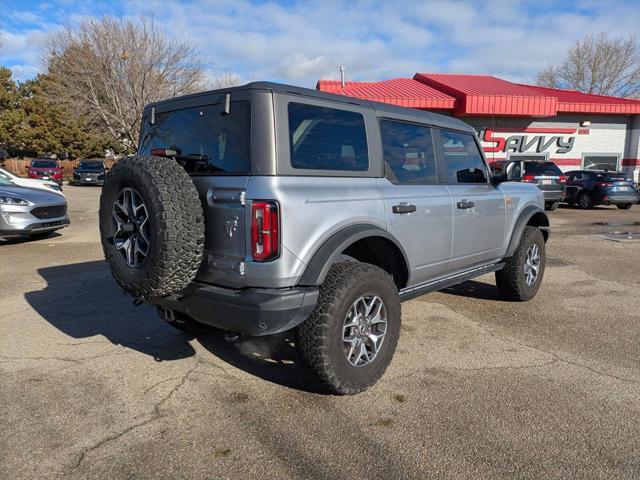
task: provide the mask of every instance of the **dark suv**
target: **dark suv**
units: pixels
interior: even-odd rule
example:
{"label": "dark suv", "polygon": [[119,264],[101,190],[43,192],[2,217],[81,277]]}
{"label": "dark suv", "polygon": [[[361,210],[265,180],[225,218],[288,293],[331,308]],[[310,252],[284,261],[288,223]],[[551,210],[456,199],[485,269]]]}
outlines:
{"label": "dark suv", "polygon": [[[564,200],[565,192],[565,183],[567,178],[555,163],[548,161],[524,161],[517,162],[517,158],[513,158],[508,161],[498,161],[493,163],[492,166],[494,173],[503,174],[510,180],[520,179],[523,182],[535,184],[544,194],[545,206],[545,210],[555,210],[558,206],[559,202]],[[503,172],[504,166],[508,166],[508,172]]]}
{"label": "dark suv", "polygon": [[580,207],[586,209],[600,204],[609,205],[615,205],[620,209],[629,209],[634,204],[638,202],[638,191],[631,179],[624,172],[591,170],[567,171],[566,196],[565,201],[570,204],[576,204]]}
{"label": "dark suv", "polygon": [[95,184],[102,185],[104,181],[104,177],[106,169],[104,163],[100,160],[82,160],[74,170],[73,175],[73,181],[74,185],[91,184]]}

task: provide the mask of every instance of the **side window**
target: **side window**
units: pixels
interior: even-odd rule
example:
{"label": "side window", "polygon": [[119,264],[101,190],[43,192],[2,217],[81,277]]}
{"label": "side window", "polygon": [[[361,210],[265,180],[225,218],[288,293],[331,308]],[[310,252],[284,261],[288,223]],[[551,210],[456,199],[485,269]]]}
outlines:
{"label": "side window", "polygon": [[487,176],[485,166],[481,154],[475,141],[472,135],[463,133],[446,130],[440,130],[440,140],[441,140],[445,170],[444,180],[448,183],[487,183]]}
{"label": "side window", "polygon": [[366,133],[363,114],[355,112],[292,102],[288,104],[289,137],[292,167],[298,169],[330,170],[345,171],[367,171],[369,164]]}
{"label": "side window", "polygon": [[382,120],[380,125],[386,174],[390,181],[402,184],[437,184],[436,165],[430,128],[406,123]]}

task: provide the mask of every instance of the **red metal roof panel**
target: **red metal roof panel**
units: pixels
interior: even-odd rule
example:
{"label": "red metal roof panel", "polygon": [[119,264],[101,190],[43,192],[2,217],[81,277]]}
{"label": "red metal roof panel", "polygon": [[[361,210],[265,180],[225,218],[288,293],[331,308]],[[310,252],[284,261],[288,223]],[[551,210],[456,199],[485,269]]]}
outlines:
{"label": "red metal roof panel", "polygon": [[328,80],[318,80],[316,89],[321,91],[349,96],[401,106],[422,109],[453,109],[455,102],[454,98],[436,89],[409,78],[398,78],[379,82],[346,82],[344,89],[340,81]]}
{"label": "red metal roof panel", "polygon": [[455,113],[459,115],[502,115],[525,116],[554,116],[557,112],[557,97],[536,92],[527,86],[517,84],[488,75],[472,75],[417,73],[413,78],[426,85],[442,91],[454,97],[459,101],[456,106]]}
{"label": "red metal roof panel", "polygon": [[636,114],[640,113],[640,100],[629,99],[609,96],[582,93],[574,90],[569,90],[535,86],[525,85],[520,85],[544,95],[554,95],[558,100],[558,112],[565,112],[596,113],[619,114]]}

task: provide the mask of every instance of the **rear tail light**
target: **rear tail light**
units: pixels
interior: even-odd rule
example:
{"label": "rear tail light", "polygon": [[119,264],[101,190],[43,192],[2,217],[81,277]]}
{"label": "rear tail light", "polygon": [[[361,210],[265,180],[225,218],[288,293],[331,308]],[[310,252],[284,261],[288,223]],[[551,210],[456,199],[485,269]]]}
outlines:
{"label": "rear tail light", "polygon": [[563,175],[559,176],[559,182],[564,184],[565,183],[567,182],[567,177]]}
{"label": "rear tail light", "polygon": [[251,221],[251,244],[253,260],[262,262],[270,260],[278,256],[279,252],[279,214],[277,202],[257,200],[252,202]]}
{"label": "rear tail light", "polygon": [[607,182],[598,182],[594,185],[602,187],[609,187],[613,186],[613,183]]}
{"label": "rear tail light", "polygon": [[534,181],[535,180],[535,176],[533,175],[526,175],[522,177],[522,182],[525,182],[530,183]]}

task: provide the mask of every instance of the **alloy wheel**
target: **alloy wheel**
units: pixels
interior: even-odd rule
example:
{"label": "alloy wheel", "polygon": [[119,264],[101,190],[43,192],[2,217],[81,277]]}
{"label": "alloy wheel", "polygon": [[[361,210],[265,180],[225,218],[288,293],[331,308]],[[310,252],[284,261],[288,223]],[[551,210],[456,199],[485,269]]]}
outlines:
{"label": "alloy wheel", "polygon": [[149,213],[140,194],[134,189],[129,186],[120,190],[117,199],[112,206],[113,244],[122,260],[131,268],[140,268],[146,260],[150,248]]}
{"label": "alloy wheel", "polygon": [[348,362],[353,366],[359,367],[367,365],[374,361],[381,349],[387,330],[387,319],[385,306],[381,298],[374,295],[366,295],[358,298],[351,306],[345,318],[343,326],[343,349]]}
{"label": "alloy wheel", "polygon": [[540,250],[538,245],[534,242],[528,249],[526,253],[526,257],[524,266],[524,270],[525,282],[528,286],[532,286],[536,281],[538,277],[541,261]]}

